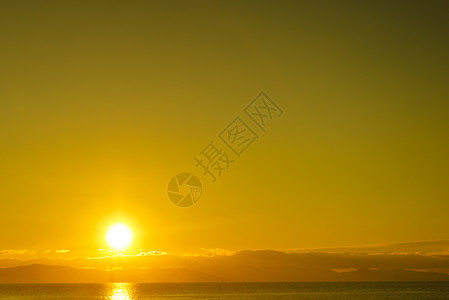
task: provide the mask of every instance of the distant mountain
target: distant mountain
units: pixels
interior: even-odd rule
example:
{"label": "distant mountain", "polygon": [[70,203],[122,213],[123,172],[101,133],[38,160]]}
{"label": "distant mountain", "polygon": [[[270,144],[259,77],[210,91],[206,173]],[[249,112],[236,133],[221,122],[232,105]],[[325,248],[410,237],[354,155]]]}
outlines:
{"label": "distant mountain", "polygon": [[11,267],[15,266],[26,265],[30,263],[22,260],[16,259],[0,259],[0,268],[7,267]]}
{"label": "distant mountain", "polygon": [[13,267],[0,269],[0,283],[76,283],[85,283],[104,282],[108,282],[108,277],[106,273],[102,271],[78,269],[69,267],[59,266],[53,266],[37,264],[32,264],[32,265]]}
{"label": "distant mountain", "polygon": [[0,268],[0,283],[90,283],[113,282],[211,282],[224,281],[220,278],[203,273],[182,268],[156,268],[149,270],[135,269],[108,271],[93,270],[72,268],[72,267],[33,264],[32,265],[4,268]]}
{"label": "distant mountain", "polygon": [[282,281],[299,282],[328,281],[449,281],[449,255],[443,255],[384,253],[329,253],[322,252],[306,253],[289,253],[280,251],[264,250],[251,251],[245,250],[229,255],[201,256],[178,256],[170,255],[107,257],[95,259],[80,258],[76,259],[39,259],[27,261],[15,260],[0,260],[0,283],[46,283],[139,282],[261,282],[278,282]]}

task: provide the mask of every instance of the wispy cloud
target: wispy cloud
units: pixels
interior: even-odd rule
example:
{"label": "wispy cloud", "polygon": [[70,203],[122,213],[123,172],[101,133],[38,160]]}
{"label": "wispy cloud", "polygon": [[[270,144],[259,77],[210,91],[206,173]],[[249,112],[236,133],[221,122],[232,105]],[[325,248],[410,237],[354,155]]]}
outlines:
{"label": "wispy cloud", "polygon": [[48,249],[43,252],[44,254],[51,253],[59,253],[57,254],[67,253],[71,251],[67,249],[59,249],[55,250],[51,249]]}
{"label": "wispy cloud", "polygon": [[360,270],[357,268],[342,268],[340,269],[332,269],[330,270],[337,273],[341,273],[352,272]]}
{"label": "wispy cloud", "polygon": [[[449,281],[449,257],[447,253],[449,246],[449,241],[426,241],[426,242],[404,243],[351,247],[280,251],[270,250],[252,250],[232,251],[224,249],[201,249],[200,253],[183,255],[175,255],[156,250],[146,251],[142,250],[134,254],[119,254],[108,251],[95,251],[99,256],[85,257],[71,257],[66,255],[57,257],[26,260],[14,260],[0,259],[0,266],[4,267],[28,264],[41,264],[100,270],[105,272],[113,269],[126,277],[137,273],[141,275],[131,278],[138,278],[145,281],[146,274],[155,281],[158,277],[154,274],[160,274],[169,279],[172,272],[176,272],[175,278],[180,278],[186,274],[203,274],[199,277],[203,280],[240,281],[356,281],[363,280],[367,281],[428,280],[442,280]],[[0,253],[29,253],[29,250],[2,250]],[[70,253],[62,249],[51,252],[58,253]],[[148,273],[138,273],[146,270]]]}
{"label": "wispy cloud", "polygon": [[4,250],[0,250],[0,255],[19,255],[30,254],[34,254],[37,252],[35,251],[24,249],[6,249]]}
{"label": "wispy cloud", "polygon": [[67,253],[71,251],[67,249],[61,249],[59,250],[55,250],[55,253]]}
{"label": "wispy cloud", "polygon": [[137,256],[148,256],[146,255],[154,256],[165,255],[169,254],[167,252],[155,251],[149,251],[147,252],[141,252],[136,255]]}
{"label": "wispy cloud", "polygon": [[[235,252],[231,255],[208,255],[198,256],[166,255],[126,255],[103,257],[92,259],[81,258],[73,259],[45,259],[25,261],[20,261],[20,265],[31,264],[37,264],[54,265],[106,272],[114,271],[114,276],[121,279],[141,282],[165,280],[172,281],[193,281],[197,280],[210,281],[216,280],[221,281],[424,281],[449,281],[449,255],[394,254],[386,253],[369,254],[365,253],[331,253],[321,252],[299,253],[291,253],[270,250],[256,251],[247,250]],[[9,263],[19,265],[15,261]],[[0,265],[4,265],[0,259]]]}
{"label": "wispy cloud", "polygon": [[223,256],[230,256],[235,254],[236,252],[237,251],[226,250],[228,249],[216,248],[208,249],[210,248],[201,248],[201,251],[198,253],[186,253],[182,255],[188,257],[188,256],[197,257],[204,257]]}
{"label": "wispy cloud", "polygon": [[387,243],[369,245],[338,247],[307,248],[293,249],[286,249],[281,251],[292,253],[326,252],[329,253],[370,253],[377,254],[381,253],[400,254],[409,254],[432,255],[449,255],[449,240],[441,240],[439,241],[421,241],[409,242]]}

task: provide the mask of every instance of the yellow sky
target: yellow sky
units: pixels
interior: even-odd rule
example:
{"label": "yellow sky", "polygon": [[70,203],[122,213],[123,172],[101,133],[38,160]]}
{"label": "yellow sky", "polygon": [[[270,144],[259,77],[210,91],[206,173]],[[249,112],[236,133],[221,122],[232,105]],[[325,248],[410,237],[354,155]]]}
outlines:
{"label": "yellow sky", "polygon": [[[131,251],[154,250],[176,253],[195,252],[202,248],[245,249],[283,249],[358,245],[386,242],[448,239],[448,87],[448,42],[444,30],[448,25],[443,2],[395,4],[346,2],[210,1],[1,1],[0,6],[0,139],[0,249],[69,249],[77,254],[107,247],[104,236],[109,226],[116,222],[124,222],[132,228],[135,236]],[[214,184],[195,165],[193,158],[231,122],[260,91],[266,91],[285,112],[265,133],[257,131],[260,137]],[[204,188],[201,198],[195,206],[185,209],[176,208],[167,198],[166,189],[170,178],[180,172],[192,172],[198,176]]]}

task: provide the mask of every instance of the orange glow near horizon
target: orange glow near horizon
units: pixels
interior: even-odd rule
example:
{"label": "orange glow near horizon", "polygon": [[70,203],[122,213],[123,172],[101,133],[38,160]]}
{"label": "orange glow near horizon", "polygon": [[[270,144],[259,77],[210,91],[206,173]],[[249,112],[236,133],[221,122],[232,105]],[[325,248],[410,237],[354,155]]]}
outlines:
{"label": "orange glow near horizon", "polygon": [[[442,280],[449,269],[449,262],[412,253],[449,254],[449,84],[448,1],[222,1],[95,1],[23,1],[0,1],[0,225],[0,282],[12,281],[15,268],[2,278],[3,268],[37,264],[63,265],[86,270],[84,280],[115,282],[130,280],[153,281],[291,280],[420,279]],[[19,282],[42,280],[34,265]],[[292,255],[302,251],[346,254],[328,259],[326,255]],[[50,268],[48,280],[61,281]],[[285,276],[274,277],[281,268]]]}

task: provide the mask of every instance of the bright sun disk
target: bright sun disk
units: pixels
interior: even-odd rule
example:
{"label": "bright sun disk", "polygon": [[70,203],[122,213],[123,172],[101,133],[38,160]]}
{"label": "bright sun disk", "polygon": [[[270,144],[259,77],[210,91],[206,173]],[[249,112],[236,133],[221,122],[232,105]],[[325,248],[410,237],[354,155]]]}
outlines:
{"label": "bright sun disk", "polygon": [[106,235],[106,239],[109,245],[113,248],[117,250],[121,250],[127,248],[131,243],[133,238],[133,234],[130,228],[124,224],[119,223],[114,225],[109,228]]}

